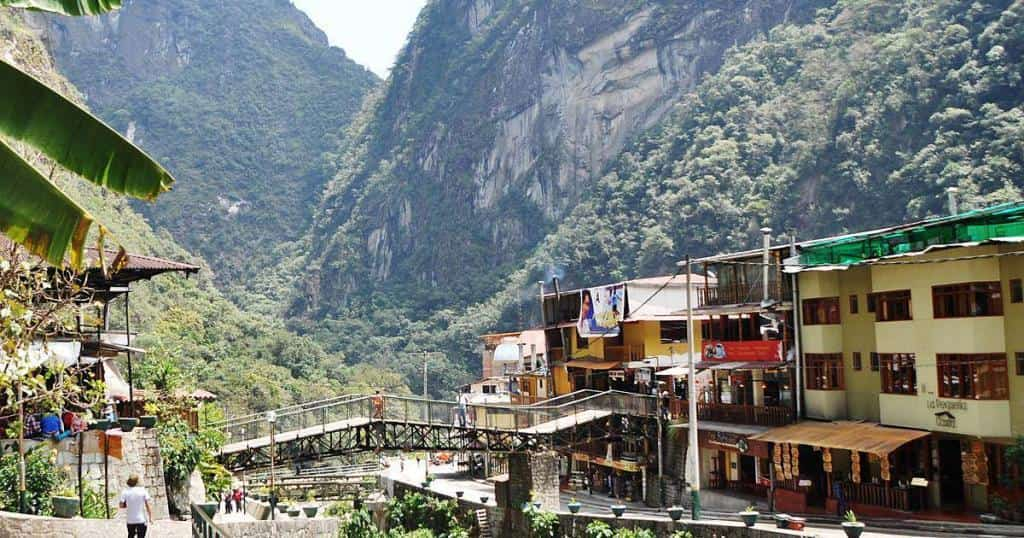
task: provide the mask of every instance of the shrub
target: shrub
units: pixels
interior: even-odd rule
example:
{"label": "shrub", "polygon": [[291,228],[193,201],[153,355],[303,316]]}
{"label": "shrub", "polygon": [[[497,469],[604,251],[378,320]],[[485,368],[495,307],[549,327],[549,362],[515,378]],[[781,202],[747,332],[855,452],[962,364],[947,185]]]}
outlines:
{"label": "shrub", "polygon": [[625,528],[620,528],[615,531],[614,538],[657,538],[654,532],[645,528],[635,528],[631,529]]}
{"label": "shrub", "polygon": [[547,511],[543,511],[531,504],[524,509],[524,514],[529,524],[532,536],[536,538],[556,538],[559,522],[558,516],[552,512]]}
{"label": "shrub", "polygon": [[671,536],[671,538],[694,538],[693,534],[690,530],[686,529],[682,529],[674,532]]}
{"label": "shrub", "polygon": [[596,519],[586,526],[585,533],[586,538],[613,538],[614,533],[610,526],[602,521]]}
{"label": "shrub", "polygon": [[420,529],[429,529],[435,535],[442,538],[452,538],[465,535],[465,530],[461,528],[456,515],[457,511],[457,506],[455,502],[450,500],[444,501],[415,492],[411,492],[390,500],[387,507],[387,514],[390,528],[402,528],[409,532]]}
{"label": "shrub", "polygon": [[[27,452],[25,458],[26,494],[26,513],[42,515],[50,515],[52,511],[51,498],[61,486],[65,478],[55,464],[55,454],[46,447],[41,446]],[[17,512],[19,508],[19,460],[17,452],[0,457],[0,510]]]}
{"label": "shrub", "polygon": [[384,534],[375,526],[369,513],[365,509],[348,512],[348,517],[342,518],[342,522],[339,529],[339,538],[384,538]]}

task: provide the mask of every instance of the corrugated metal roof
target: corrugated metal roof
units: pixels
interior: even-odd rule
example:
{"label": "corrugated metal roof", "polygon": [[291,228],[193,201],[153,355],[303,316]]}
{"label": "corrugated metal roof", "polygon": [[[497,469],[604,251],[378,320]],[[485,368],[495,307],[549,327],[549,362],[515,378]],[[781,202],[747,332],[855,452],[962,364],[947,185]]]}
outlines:
{"label": "corrugated metal roof", "polygon": [[887,427],[875,423],[842,421],[830,422],[821,422],[808,421],[775,428],[753,436],[749,439],[777,443],[787,443],[858,451],[883,456],[914,440],[928,436],[930,432],[917,430]]}

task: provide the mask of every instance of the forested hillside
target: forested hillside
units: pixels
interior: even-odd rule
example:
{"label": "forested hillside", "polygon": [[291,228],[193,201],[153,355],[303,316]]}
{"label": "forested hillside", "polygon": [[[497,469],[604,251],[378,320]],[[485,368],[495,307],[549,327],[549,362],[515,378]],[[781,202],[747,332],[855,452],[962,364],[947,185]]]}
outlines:
{"label": "forested hillside", "polygon": [[[200,264],[205,269],[190,279],[168,274],[133,286],[131,304],[133,329],[143,334],[135,344],[149,351],[135,366],[144,387],[169,380],[188,386],[200,386],[218,394],[225,407],[232,412],[265,409],[291,402],[336,394],[340,391],[382,386],[400,392],[404,390],[400,376],[365,365],[349,367],[342,353],[327,353],[309,337],[301,337],[287,330],[280,321],[241,311],[215,288],[209,267],[201,257],[191,255],[166,232],[156,232],[123,196],[109,194],[86,182],[58,173],[55,179],[62,188],[112,231],[108,243],[118,242],[130,251]],[[21,10],[0,9],[0,57],[19,66],[79,103],[82,97],[72,85],[57,72],[39,34],[26,25]],[[35,154],[37,165],[48,171],[51,166]],[[123,326],[123,320],[114,319],[115,325]],[[162,195],[154,204],[166,203]],[[113,312],[121,312],[121,306],[115,306]]]}
{"label": "forested hillside", "polygon": [[781,232],[792,228],[803,238],[886,225],[943,212],[945,187],[958,186],[968,207],[1020,198],[1024,182],[1024,89],[1021,82],[1024,47],[1024,1],[943,1],[843,0],[817,12],[812,21],[779,25],[764,37],[730,51],[721,67],[678,101],[669,118],[632,142],[566,217],[514,271],[488,274],[504,282],[503,290],[470,309],[446,312],[424,323],[392,322],[386,328],[412,329],[416,344],[446,351],[456,361],[474,361],[476,333],[520,326],[532,320],[534,282],[557,270],[570,286],[674,271],[674,262],[688,254],[701,255],[753,245],[758,228],[766,224]]}
{"label": "forested hillside", "polygon": [[376,76],[348,58],[341,49],[328,46],[326,36],[288,0],[227,0],[212,2],[194,0],[128,1],[122,9],[102,17],[71,18],[58,16],[37,17],[62,74],[83,91],[90,108],[153,155],[178,178],[174,190],[161,198],[160,204],[136,206],[156,228],[167,229],[180,244],[208,259],[221,287],[240,299],[252,290],[251,278],[267,271],[296,252],[289,244],[307,229],[318,196],[334,171],[330,154],[338,149],[349,121],[358,110],[366,93],[379,82]]}

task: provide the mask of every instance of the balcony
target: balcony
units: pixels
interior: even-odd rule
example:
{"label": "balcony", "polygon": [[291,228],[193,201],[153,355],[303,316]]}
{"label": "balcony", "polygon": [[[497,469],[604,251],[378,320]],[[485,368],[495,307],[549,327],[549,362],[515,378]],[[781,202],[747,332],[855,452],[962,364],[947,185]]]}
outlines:
{"label": "balcony", "polygon": [[788,425],[795,421],[795,413],[790,407],[707,403],[697,403],[698,420],[773,427]]}

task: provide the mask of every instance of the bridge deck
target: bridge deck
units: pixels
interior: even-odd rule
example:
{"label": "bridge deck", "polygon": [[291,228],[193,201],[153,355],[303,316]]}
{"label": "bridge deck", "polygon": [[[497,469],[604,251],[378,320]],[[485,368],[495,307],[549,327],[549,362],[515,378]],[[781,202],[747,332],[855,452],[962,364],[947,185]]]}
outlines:
{"label": "bridge deck", "polygon": [[[612,415],[610,410],[584,410],[530,427],[518,429],[519,433],[533,435],[548,435],[594,421]],[[367,417],[358,417],[275,434],[275,444],[287,443],[299,439],[366,425],[374,421]],[[263,448],[270,445],[270,436],[262,436],[250,440],[240,441],[224,445],[221,450],[222,455],[226,455],[243,452],[247,450]],[[470,426],[465,430],[486,430],[496,432],[514,432],[512,428],[477,428]],[[419,421],[400,421],[409,424],[429,425],[428,423]],[[399,422],[386,419],[385,422]]]}

